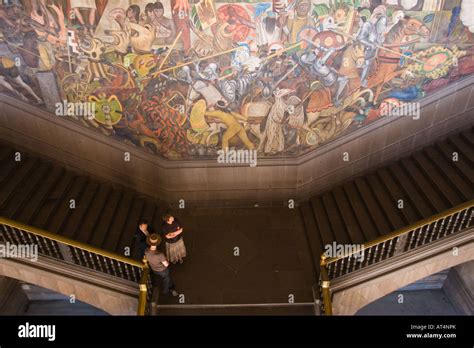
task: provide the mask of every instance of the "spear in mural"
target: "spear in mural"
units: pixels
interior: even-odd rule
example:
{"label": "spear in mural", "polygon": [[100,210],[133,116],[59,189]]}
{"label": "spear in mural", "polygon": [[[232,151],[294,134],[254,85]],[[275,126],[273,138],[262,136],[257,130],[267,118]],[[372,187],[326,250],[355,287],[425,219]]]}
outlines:
{"label": "spear in mural", "polygon": [[279,79],[273,86],[273,88],[275,88],[289,76],[299,65],[297,64],[295,64],[292,68],[285,73],[284,76]]}
{"label": "spear in mural", "polygon": [[171,53],[175,47],[175,46],[180,38],[182,34],[182,31],[180,31],[176,37],[171,47],[169,48],[167,53],[163,60],[160,64],[159,68],[158,68],[159,70],[162,69],[162,68],[169,57]]}
{"label": "spear in mural", "polygon": [[[261,60],[260,64],[261,64],[268,60],[285,52],[301,46],[302,41],[299,41],[299,42],[288,47],[284,49],[278,51],[268,56]],[[275,87],[285,79],[292,72],[296,69],[297,65],[295,65],[290,71],[286,73],[282,79],[276,83]],[[218,79],[218,80],[222,80],[234,75],[234,73],[230,73],[228,74],[223,76]]]}
{"label": "spear in mural", "polygon": [[227,50],[214,54],[191,61],[184,63],[155,72],[151,77],[155,78],[161,75],[162,73],[173,70],[201,61],[205,60],[222,55],[228,53],[244,48],[243,46],[239,46],[232,49]]}
{"label": "spear in mural", "polygon": [[299,42],[289,46],[290,47],[284,48],[286,49],[279,50],[276,52],[266,57],[262,60],[262,62],[270,59],[276,56],[280,55],[285,52],[293,49],[296,48],[300,47],[302,43],[302,41],[299,41]]}
{"label": "spear in mural", "polygon": [[[374,46],[382,50],[384,50],[391,53],[403,58],[407,59],[412,60],[420,64],[424,65],[425,63],[413,57],[405,55],[380,45],[374,44]],[[350,38],[356,41],[358,41],[356,37],[352,35],[339,31],[335,29],[328,29],[328,30],[340,35],[342,35]]]}

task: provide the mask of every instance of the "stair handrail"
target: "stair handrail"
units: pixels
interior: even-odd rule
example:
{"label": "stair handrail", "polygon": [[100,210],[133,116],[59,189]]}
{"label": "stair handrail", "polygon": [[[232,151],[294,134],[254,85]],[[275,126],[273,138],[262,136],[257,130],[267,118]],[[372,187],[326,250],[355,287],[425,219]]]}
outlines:
{"label": "stair handrail", "polygon": [[[419,246],[419,242],[422,234],[425,241],[430,228],[431,224],[435,224],[435,229],[438,222],[451,216],[451,218],[444,234],[435,239],[432,237],[428,242],[420,245],[425,245],[442,238],[448,235],[448,229],[454,216],[458,214],[452,229],[459,225],[459,229],[453,233],[461,231],[467,216],[467,212],[472,211],[464,228],[470,227],[470,223],[474,214],[474,200],[470,200],[454,207],[399,229],[393,232],[375,239],[363,245],[362,249],[358,251],[354,251],[335,257],[328,257],[324,252],[320,258],[320,291],[322,298],[322,313],[326,315],[332,315],[331,291],[330,288],[331,280],[338,277],[331,278],[330,273],[332,264],[334,264],[338,261],[348,258],[357,253],[364,252],[374,247],[378,248],[378,246],[383,245],[382,250],[387,253],[385,258],[380,258],[371,264],[381,261],[393,256],[398,251],[405,251],[405,249],[411,250]],[[345,275],[359,269],[366,267],[370,263],[366,262],[365,266],[347,272],[348,268],[348,264],[346,264],[347,269]],[[457,223],[463,210],[465,213],[460,224]],[[414,236],[416,231],[420,231],[418,236]],[[401,245],[397,246],[398,241],[402,240]],[[413,243],[413,239],[415,242],[413,248],[409,248]],[[407,238],[411,232],[411,239]],[[390,244],[385,248],[386,243]],[[372,254],[375,255],[378,249]],[[422,231],[427,226],[429,227]],[[395,243],[392,242],[396,239]]]}
{"label": "stair handrail", "polygon": [[[92,246],[48,231],[13,220],[0,215],[0,230],[6,238],[4,237],[0,239],[0,244],[4,240],[12,240],[16,243],[19,242],[23,244],[35,244],[42,248],[40,254],[48,256],[68,262],[72,262],[81,266],[138,283],[139,293],[137,315],[145,315],[151,288],[151,281],[148,263],[145,257],[141,262],[116,253]],[[96,266],[106,264],[107,266],[102,269]]]}
{"label": "stair handrail", "polygon": [[106,257],[135,266],[139,267],[143,267],[142,263],[133,259],[102,249],[98,248],[82,242],[76,241],[72,239],[32,226],[27,225],[17,221],[1,216],[0,217],[0,225],[5,225],[46,238],[68,245],[101,255],[102,256]]}

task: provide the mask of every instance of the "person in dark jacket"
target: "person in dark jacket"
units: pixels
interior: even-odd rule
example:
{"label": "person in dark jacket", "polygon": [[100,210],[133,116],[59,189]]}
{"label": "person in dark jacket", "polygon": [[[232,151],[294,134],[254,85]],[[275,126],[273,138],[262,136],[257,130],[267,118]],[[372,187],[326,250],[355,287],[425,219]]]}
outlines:
{"label": "person in dark jacket", "polygon": [[147,240],[148,236],[152,234],[153,232],[151,228],[149,225],[147,220],[140,220],[138,227],[135,234],[135,240],[138,245],[139,254],[139,258],[140,260],[144,258],[146,247],[147,249]]}

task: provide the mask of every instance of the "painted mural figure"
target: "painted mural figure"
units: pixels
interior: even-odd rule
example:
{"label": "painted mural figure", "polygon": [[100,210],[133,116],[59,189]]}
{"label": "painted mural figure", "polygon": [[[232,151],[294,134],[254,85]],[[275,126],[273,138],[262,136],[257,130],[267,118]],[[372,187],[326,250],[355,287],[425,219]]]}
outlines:
{"label": "painted mural figure", "polygon": [[24,18],[25,18],[23,5],[17,2],[10,5],[0,5],[0,26],[3,36],[7,38],[11,42],[17,41],[20,33],[24,30],[32,30],[32,28],[28,26],[23,23]]}
{"label": "painted mural figure", "polygon": [[327,64],[328,61],[335,52],[335,48],[330,48],[328,49],[322,46],[321,45],[318,49],[325,53],[322,57],[318,58],[313,53],[305,54],[301,57],[303,63],[310,66],[310,70],[311,74],[315,77],[321,82],[323,86],[328,87],[336,86],[336,91],[333,103],[338,107],[341,103],[341,96],[344,90],[347,85],[348,81],[347,77],[339,75],[337,71],[333,68]]}
{"label": "painted mural figure", "polygon": [[130,23],[133,23],[138,24],[140,20],[140,13],[141,11],[139,6],[134,4],[134,5],[129,6],[127,10],[126,11],[126,17]]}
{"label": "painted mural figure", "polygon": [[285,96],[288,96],[292,91],[288,89],[282,89],[274,92],[275,102],[273,105],[267,118],[265,130],[259,146],[259,151],[263,150],[264,153],[276,153],[284,151],[285,145],[285,140],[283,130],[284,122],[286,121],[287,113],[287,104],[285,100]]}
{"label": "painted mural figure", "polygon": [[150,19],[150,23],[154,25],[155,29],[155,40],[158,45],[164,45],[171,44],[176,36],[176,29],[175,24],[172,19],[170,19],[164,16],[164,8],[162,2],[157,2],[153,4],[152,15]]}
{"label": "painted mural figure", "polygon": [[10,81],[15,82],[23,88],[35,98],[38,103],[42,102],[41,100],[26,83],[22,80],[18,69],[13,61],[7,57],[0,57],[0,85],[21,98],[23,100],[28,102],[27,98],[13,88]]}
{"label": "painted mural figure", "polygon": [[311,0],[300,0],[296,1],[294,17],[289,20],[288,28],[289,26],[289,43],[296,43],[298,39],[298,35],[304,27],[308,27],[314,25],[314,23],[310,15],[309,16],[311,5]]}
{"label": "painted mural figure", "polygon": [[378,52],[378,47],[382,45],[385,38],[384,36],[387,30],[388,19],[385,14],[385,8],[382,6],[376,8],[368,21],[366,17],[361,17],[361,25],[359,31],[356,36],[358,41],[365,46],[365,61],[361,76],[361,87],[367,87],[369,73]]}
{"label": "painted mural figure", "polygon": [[[71,0],[71,8],[75,16],[78,20],[81,25],[92,35],[95,27],[96,19],[96,15],[97,9],[95,0]],[[87,12],[88,19],[87,23],[84,19],[83,15],[81,11]]]}
{"label": "painted mural figure", "polygon": [[273,43],[278,43],[282,39],[283,35],[288,32],[288,28],[282,23],[281,19],[277,17],[277,13],[273,12],[268,12],[260,18],[257,23],[257,42],[259,46],[265,45],[269,45]]}

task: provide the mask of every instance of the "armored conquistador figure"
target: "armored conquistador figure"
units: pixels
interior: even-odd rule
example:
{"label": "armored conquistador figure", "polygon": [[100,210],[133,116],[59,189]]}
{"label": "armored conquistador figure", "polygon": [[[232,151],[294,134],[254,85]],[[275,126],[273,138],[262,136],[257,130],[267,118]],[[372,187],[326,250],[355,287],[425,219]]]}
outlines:
{"label": "armored conquistador figure", "polygon": [[325,52],[323,56],[319,58],[312,52],[303,54],[300,59],[303,64],[309,67],[310,74],[315,77],[326,87],[331,87],[337,84],[335,99],[333,97],[333,103],[337,106],[341,105],[341,96],[348,81],[347,77],[341,75],[332,67],[326,63],[336,50],[335,48],[326,48],[320,45],[318,49]]}
{"label": "armored conquistador figure", "polygon": [[377,15],[379,16],[374,16],[369,20],[361,19],[361,25],[356,37],[359,42],[365,47],[365,61],[361,75],[361,87],[367,87],[368,75],[374,59],[377,55],[378,47],[382,45],[384,41],[388,23],[388,18],[384,15]]}

